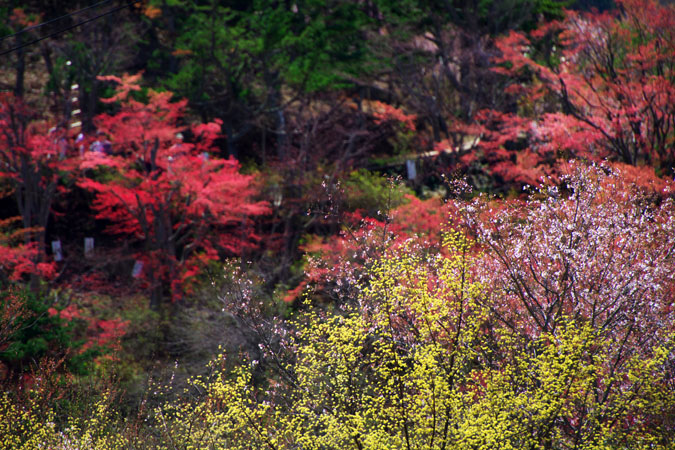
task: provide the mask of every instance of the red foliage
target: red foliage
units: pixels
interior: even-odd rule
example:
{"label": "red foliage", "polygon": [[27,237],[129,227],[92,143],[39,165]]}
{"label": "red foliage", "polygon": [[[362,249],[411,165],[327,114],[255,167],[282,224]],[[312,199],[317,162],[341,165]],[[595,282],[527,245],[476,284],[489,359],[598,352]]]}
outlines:
{"label": "red foliage", "polygon": [[73,165],[73,160],[66,151],[68,147],[60,145],[66,137],[47,131],[46,125],[33,121],[35,115],[22,101],[7,93],[1,93],[0,98],[0,176],[7,180],[21,217],[22,230],[16,232],[22,234],[22,243],[10,238],[11,244],[2,241],[2,257],[4,267],[13,266],[13,279],[19,278],[25,273],[47,276],[53,275],[53,267],[46,263],[44,248],[45,231],[54,198],[66,189],[61,181],[64,175]]}
{"label": "red foliage", "polygon": [[287,293],[283,300],[290,302],[298,298],[306,288],[311,287],[329,296],[350,288],[356,285],[356,280],[366,272],[365,267],[388,250],[407,245],[412,239],[419,251],[440,251],[442,233],[449,219],[452,223],[456,212],[453,204],[447,204],[436,198],[421,200],[413,196],[406,196],[408,202],[394,210],[385,222],[355,213],[347,216],[348,226],[336,237],[323,237],[314,236],[302,249],[311,256],[306,269],[306,277],[298,286]]}
{"label": "red foliage", "polygon": [[87,330],[88,338],[87,342],[82,347],[81,352],[93,346],[107,347],[113,350],[119,350],[120,340],[126,332],[129,321],[123,321],[119,319],[91,319]]}
{"label": "red foliage", "polygon": [[77,319],[85,321],[88,325],[86,331],[86,340],[78,352],[82,353],[93,347],[106,347],[111,350],[120,350],[120,339],[125,335],[129,320],[125,321],[118,318],[104,319],[87,315],[87,311],[82,309],[75,304],[71,304],[60,310],[52,307],[47,310],[50,316],[58,316],[67,322]]}
{"label": "red foliage", "polygon": [[67,320],[65,321],[70,321],[77,318],[82,318],[81,312],[77,306],[72,304],[60,310],[55,309],[57,308],[52,307],[48,309],[49,316],[53,316],[58,315],[62,319]]}
{"label": "red foliage", "polygon": [[480,144],[495,173],[510,181],[530,183],[541,175],[550,173],[556,159],[580,158],[597,161],[606,158],[634,165],[650,164],[662,172],[672,172],[675,158],[675,7],[662,5],[652,0],[622,0],[616,12],[603,14],[568,12],[564,21],[547,23],[529,34],[514,32],[496,41],[502,55],[495,62],[501,65],[495,71],[509,76],[511,83],[506,90],[516,96],[520,111],[511,114],[487,113],[477,119],[484,127],[485,139]]}
{"label": "red foliage", "polygon": [[9,18],[11,23],[16,29],[27,28],[35,25],[39,23],[41,19],[40,15],[34,14],[26,14],[23,8],[14,8]]}
{"label": "red foliage", "polygon": [[16,246],[9,246],[3,245],[0,237],[0,272],[7,276],[10,281],[19,281],[26,275],[34,274],[45,279],[52,279],[56,274],[54,263],[37,262],[39,253],[37,247],[37,243],[33,242],[28,244],[20,244]]}
{"label": "red foliage", "polygon": [[387,122],[401,123],[408,131],[416,131],[416,127],[415,122],[417,118],[415,115],[409,115],[404,113],[401,109],[385,103],[377,101],[373,101],[371,104],[374,109],[375,122],[377,125]]}
{"label": "red foliage", "polygon": [[204,156],[204,152],[214,151],[213,144],[220,129],[219,122],[195,126],[189,130],[194,138],[192,143],[173,143],[174,135],[186,129],[178,127],[178,121],[182,118],[185,102],[172,102],[170,93],[149,91],[147,104],[134,100],[129,94],[137,89],[138,76],[121,78],[104,77],[119,84],[117,94],[112,98],[121,102],[121,110],[115,115],[102,115],[97,118],[98,127],[113,138],[113,156],[89,153],[82,161],[81,168],[104,166],[115,173],[113,179],[104,183],[84,177],[79,186],[97,193],[93,206],[97,213],[96,217],[110,222],[107,232],[137,239],[143,245],[136,258],[144,263],[143,278],[153,293],[153,304],[157,305],[163,289],[170,289],[173,299],[179,298],[190,286],[190,281],[209,262],[217,259],[219,253],[229,255],[237,254],[256,239],[248,225],[251,217],[267,213],[266,203],[251,200],[256,193],[253,177],[238,173],[239,166],[236,161]]}

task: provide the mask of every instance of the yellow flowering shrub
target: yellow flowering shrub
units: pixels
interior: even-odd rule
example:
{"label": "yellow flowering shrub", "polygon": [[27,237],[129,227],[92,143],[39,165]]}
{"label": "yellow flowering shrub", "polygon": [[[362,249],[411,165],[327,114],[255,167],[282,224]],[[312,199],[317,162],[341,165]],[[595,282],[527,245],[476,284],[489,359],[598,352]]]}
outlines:
{"label": "yellow flowering shrub", "polygon": [[335,314],[310,311],[296,323],[296,331],[291,339],[294,356],[271,380],[253,384],[255,364],[241,365],[232,375],[219,372],[209,381],[198,381],[204,397],[172,410],[165,429],[178,448],[279,449],[534,449],[577,448],[581,449],[672,448],[666,433],[654,420],[659,410],[673,410],[674,397],[669,394],[667,366],[673,355],[671,342],[656,347],[648,359],[614,363],[610,340],[587,322],[564,317],[554,331],[532,338],[508,327],[491,315],[481,285],[471,281],[472,247],[459,232],[446,235],[444,256],[422,257],[410,249],[391,254],[374,264],[358,306]]}
{"label": "yellow flowering shrub", "polygon": [[71,421],[63,431],[3,397],[0,402],[0,432],[3,448],[120,449],[124,448],[317,450],[332,449],[380,450],[397,449],[459,450],[518,449],[673,449],[673,430],[668,421],[675,409],[672,339],[654,346],[651,351],[617,358],[616,340],[590,321],[562,316],[553,329],[534,338],[495,316],[484,286],[474,281],[472,270],[477,260],[474,247],[459,232],[446,234],[442,255],[422,257],[412,246],[400,248],[374,263],[357,304],[330,312],[308,306],[287,336],[280,336],[277,353],[261,362],[245,361],[232,370],[226,370],[225,355],[212,362],[209,376],[195,378],[183,397],[152,408],[142,431],[130,434],[131,425],[119,418],[104,397],[89,418]]}
{"label": "yellow flowering shrub", "polygon": [[19,402],[5,393],[0,396],[0,448],[11,450],[58,449],[67,450],[119,450],[129,448],[130,441],[118,430],[121,423],[114,409],[108,401],[108,396],[104,395],[102,399],[94,404],[90,415],[85,418],[71,418],[63,429],[59,430],[55,424],[55,413],[48,409],[44,411],[33,396],[28,396],[23,402]]}
{"label": "yellow flowering shrub", "polygon": [[53,422],[53,414],[48,411],[46,417],[39,414],[33,404],[23,408],[16,404],[7,393],[0,394],[0,448],[15,449],[33,449],[38,448],[42,445],[48,447],[54,444],[56,435],[55,426]]}

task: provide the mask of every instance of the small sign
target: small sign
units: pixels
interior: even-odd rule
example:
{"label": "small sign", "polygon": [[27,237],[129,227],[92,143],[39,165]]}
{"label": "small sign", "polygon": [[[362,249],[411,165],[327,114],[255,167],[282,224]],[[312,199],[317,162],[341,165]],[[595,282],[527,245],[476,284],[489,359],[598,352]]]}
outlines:
{"label": "small sign", "polygon": [[54,261],[59,262],[63,260],[62,248],[60,240],[54,240],[56,241],[52,241],[51,245],[52,249],[52,252],[54,256]]}
{"label": "small sign", "polygon": [[93,255],[94,245],[94,238],[92,237],[85,237],[84,240],[84,255],[87,259]]}
{"label": "small sign", "polygon": [[416,168],[415,161],[413,160],[406,160],[406,162],[407,176],[408,180],[415,180],[416,178]]}
{"label": "small sign", "polygon": [[143,262],[139,260],[136,260],[132,270],[131,276],[134,278],[139,278],[142,272],[143,268]]}

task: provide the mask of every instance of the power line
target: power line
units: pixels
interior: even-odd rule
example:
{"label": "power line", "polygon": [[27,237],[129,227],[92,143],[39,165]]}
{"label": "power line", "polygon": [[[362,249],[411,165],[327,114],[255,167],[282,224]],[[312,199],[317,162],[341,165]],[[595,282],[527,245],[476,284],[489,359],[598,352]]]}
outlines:
{"label": "power line", "polygon": [[105,16],[113,13],[120,10],[131,6],[142,1],[143,0],[135,0],[129,3],[112,9],[104,13],[98,15],[89,19],[84,20],[66,28],[28,42],[10,49],[1,53],[0,52],[0,56],[2,56],[20,49],[52,37],[98,19]]}
{"label": "power line", "polygon": [[4,40],[18,35],[41,27],[52,23],[60,20],[64,18],[74,16],[88,10],[102,5],[108,3],[113,0],[104,0],[97,3],[81,9],[41,23],[36,25],[30,26],[12,34],[4,36],[0,38],[0,42]]}

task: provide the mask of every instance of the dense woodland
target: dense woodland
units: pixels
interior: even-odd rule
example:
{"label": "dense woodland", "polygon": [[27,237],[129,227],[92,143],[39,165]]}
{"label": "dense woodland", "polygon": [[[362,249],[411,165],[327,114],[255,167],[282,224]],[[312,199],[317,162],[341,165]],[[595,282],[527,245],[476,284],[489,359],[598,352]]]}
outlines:
{"label": "dense woodland", "polygon": [[4,0],[0,6],[0,445],[8,449],[650,449],[675,449],[675,5],[654,0],[135,0]]}

